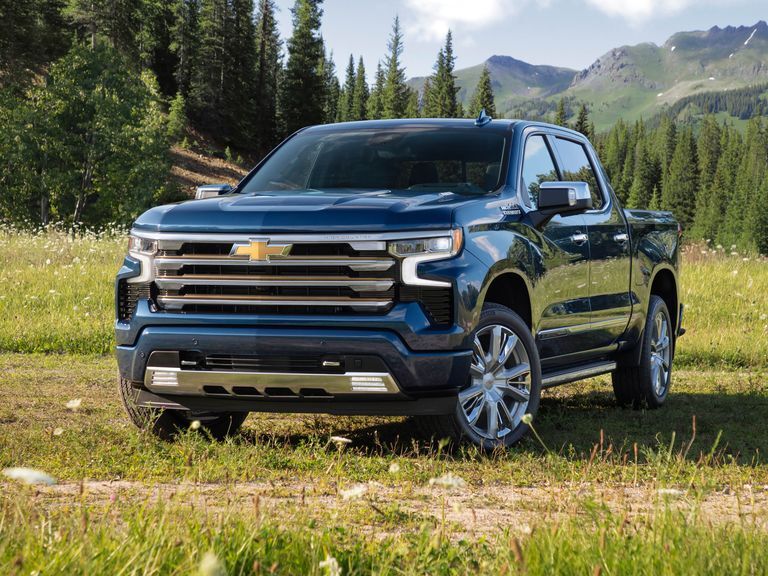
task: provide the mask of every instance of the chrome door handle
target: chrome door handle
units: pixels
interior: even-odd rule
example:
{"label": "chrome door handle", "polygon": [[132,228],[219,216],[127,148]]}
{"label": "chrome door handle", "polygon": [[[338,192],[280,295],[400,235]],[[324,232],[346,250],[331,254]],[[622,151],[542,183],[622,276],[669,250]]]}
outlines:
{"label": "chrome door handle", "polygon": [[629,239],[629,237],[627,233],[621,233],[614,235],[613,240],[618,243],[623,244],[627,243]]}
{"label": "chrome door handle", "polygon": [[571,236],[571,238],[572,242],[577,245],[580,246],[584,244],[588,241],[588,235],[583,233],[577,233]]}

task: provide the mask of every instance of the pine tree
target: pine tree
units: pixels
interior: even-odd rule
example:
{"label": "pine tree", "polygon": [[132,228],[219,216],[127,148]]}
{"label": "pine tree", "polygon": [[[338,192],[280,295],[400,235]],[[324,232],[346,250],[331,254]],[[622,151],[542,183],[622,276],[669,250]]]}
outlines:
{"label": "pine tree", "polygon": [[561,97],[558,103],[557,109],[554,121],[554,124],[561,126],[566,127],[568,126],[567,122],[567,118],[565,98]]}
{"label": "pine tree", "polygon": [[755,246],[759,253],[763,255],[768,255],[768,175],[767,173],[756,197],[754,221],[754,236]]}
{"label": "pine tree", "polygon": [[698,185],[698,165],[695,140],[691,129],[689,128],[679,135],[673,156],[670,163],[668,177],[663,183],[661,198],[662,207],[666,210],[671,210],[684,229],[688,230],[693,222],[697,199]]}
{"label": "pine tree", "polygon": [[198,55],[200,26],[200,0],[179,0],[175,5],[175,11],[174,24],[171,31],[172,37],[171,49],[176,57],[175,79],[179,92],[185,100],[189,100],[193,76],[198,64]]}
{"label": "pine tree", "polygon": [[274,0],[259,0],[259,4],[256,29],[256,55],[257,53],[255,100],[255,133],[257,141],[257,150],[260,154],[264,154],[277,144],[279,137],[277,110],[278,92],[280,77],[282,71],[281,60],[281,42],[275,16],[275,9]]}
{"label": "pine tree", "polygon": [[653,161],[648,152],[645,140],[641,140],[637,142],[635,158],[634,178],[627,201],[627,207],[634,208],[647,209],[651,201],[652,194],[657,185],[656,178],[656,171]]}
{"label": "pine tree", "polygon": [[383,93],[385,81],[385,73],[383,68],[381,62],[378,62],[375,77],[375,81],[368,100],[367,107],[367,113],[366,115],[368,119],[377,120],[382,118],[383,114]]}
{"label": "pine tree", "polygon": [[323,0],[297,0],[292,10],[293,18],[293,33],[287,44],[288,58],[281,86],[280,111],[286,132],[291,133],[305,126],[322,123],[325,118],[325,106],[326,102],[325,87],[326,81],[320,68],[324,55],[323,41],[319,33],[322,13],[320,6]]}
{"label": "pine tree", "polygon": [[384,67],[385,71],[385,79],[382,92],[382,118],[403,118],[406,113],[411,91],[406,82],[405,70],[400,63],[403,50],[403,38],[398,17],[396,15],[388,45],[389,53],[386,58]]}
{"label": "pine tree", "polygon": [[693,226],[691,230],[691,237],[699,239],[712,238],[708,220],[709,216],[709,203],[714,200],[712,187],[721,153],[721,143],[722,137],[720,128],[714,116],[709,115],[704,118],[699,134],[697,146],[699,165],[699,190]]}
{"label": "pine tree", "polygon": [[336,73],[336,69],[332,53],[323,58],[320,69],[324,79],[324,92],[325,96],[324,111],[324,123],[334,123],[339,113],[339,108],[341,88]]}
{"label": "pine tree", "polygon": [[342,123],[353,119],[354,92],[356,83],[356,74],[354,56],[350,54],[345,76],[345,81],[340,94],[338,120]]}
{"label": "pine tree", "polygon": [[445,46],[440,49],[434,68],[434,73],[431,78],[429,96],[425,103],[425,117],[452,118],[458,116],[458,111],[456,78],[454,74],[455,58],[453,51],[452,33],[448,31],[446,38]]}
{"label": "pine tree", "polygon": [[724,223],[727,209],[730,204],[734,191],[738,167],[743,145],[741,135],[732,128],[724,127],[722,131],[721,146],[722,153],[719,159],[712,184],[710,188],[710,197],[706,204],[706,210],[699,212],[697,206],[697,212],[694,227],[697,237],[714,242],[723,242],[725,233]]}
{"label": "pine tree", "polygon": [[193,72],[189,95],[187,102],[192,120],[214,134],[224,133],[223,104],[225,88],[229,79],[227,74],[229,69],[228,54],[226,40],[229,34],[230,14],[227,0],[202,0],[200,14],[198,63]]}
{"label": "pine tree", "polygon": [[227,79],[222,101],[223,107],[221,111],[224,124],[224,137],[227,143],[242,149],[251,149],[256,147],[256,102],[257,82],[255,73],[257,66],[257,49],[255,24],[253,19],[254,9],[253,0],[229,0],[230,21],[228,27],[229,33],[226,40],[225,75]]}
{"label": "pine tree", "polygon": [[352,101],[352,120],[365,120],[367,117],[367,105],[369,97],[369,90],[367,82],[365,68],[362,56],[359,59],[355,76],[356,77]]}
{"label": "pine tree", "polygon": [[78,30],[81,36],[88,38],[92,49],[100,38],[105,39],[113,47],[129,58],[129,62],[137,62],[139,55],[138,31],[146,20],[144,0],[69,0],[64,12]]}
{"label": "pine tree", "polygon": [[494,96],[491,79],[490,72],[487,66],[484,66],[477,86],[470,102],[468,113],[469,117],[477,117],[483,109],[490,117],[496,117],[497,114],[495,106]]}
{"label": "pine tree", "polygon": [[591,133],[591,127],[589,117],[589,112],[586,104],[582,104],[580,107],[575,125],[574,126],[574,130],[578,131],[590,139],[594,136]]}
{"label": "pine tree", "polygon": [[418,94],[415,90],[410,90],[407,104],[406,109],[404,115],[405,118],[420,118],[419,102]]}

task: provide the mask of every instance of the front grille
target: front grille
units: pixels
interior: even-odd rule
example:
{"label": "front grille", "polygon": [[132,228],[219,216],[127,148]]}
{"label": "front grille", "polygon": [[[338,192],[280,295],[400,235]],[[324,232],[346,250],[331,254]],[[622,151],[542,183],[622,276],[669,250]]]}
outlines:
{"label": "front grille", "polygon": [[190,354],[182,355],[181,361],[188,366],[194,363],[195,369],[222,371],[296,373],[322,373],[335,374],[344,373],[344,362],[339,359],[330,359],[318,356],[262,356],[213,354],[207,355],[202,358],[197,358]]}
{"label": "front grille", "polygon": [[150,283],[129,283],[125,280],[119,280],[118,285],[117,312],[117,316],[119,320],[124,321],[130,320],[137,307],[139,300],[150,298],[150,293],[151,287]]}
{"label": "front grille", "polygon": [[268,242],[257,240],[249,241],[247,237],[235,238],[212,236],[210,241],[201,236],[194,241],[159,239],[155,266],[155,284],[152,295],[158,309],[176,313],[264,315],[278,314],[299,315],[355,315],[386,314],[395,302],[419,302],[433,325],[448,326],[453,320],[453,300],[451,288],[407,286],[400,283],[399,262],[387,252],[386,242],[377,240],[317,241],[304,237],[296,241],[273,238]]}
{"label": "front grille", "polygon": [[[386,243],[377,241],[323,242],[250,242],[246,239],[223,242],[214,238],[213,241],[177,242],[161,240],[155,264],[155,282],[158,291],[157,302],[160,309],[177,312],[233,314],[384,314],[391,308],[396,296],[397,262],[386,252]],[[235,251],[240,246],[244,253]]]}

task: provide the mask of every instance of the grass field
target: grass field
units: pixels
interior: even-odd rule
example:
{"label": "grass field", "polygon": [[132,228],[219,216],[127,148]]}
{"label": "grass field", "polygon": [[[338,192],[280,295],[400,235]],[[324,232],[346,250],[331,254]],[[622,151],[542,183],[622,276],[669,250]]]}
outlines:
{"label": "grass field", "polygon": [[[682,278],[688,332],[680,344],[672,396],[662,411],[635,411],[616,408],[607,377],[545,392],[535,426],[542,442],[530,437],[510,452],[484,455],[469,447],[453,447],[419,436],[411,421],[395,418],[341,418],[322,416],[250,415],[241,434],[224,442],[213,442],[190,430],[171,445],[134,430],[122,413],[115,387],[116,366],[112,355],[112,281],[125,249],[122,237],[107,236],[72,239],[63,234],[0,235],[0,468],[27,466],[55,477],[55,485],[31,487],[0,479],[0,574],[259,574],[681,574],[760,574],[768,572],[768,465],[763,454],[768,444],[764,423],[768,408],[768,263],[719,250],[687,249]],[[335,435],[349,439],[348,445],[331,440]]]}

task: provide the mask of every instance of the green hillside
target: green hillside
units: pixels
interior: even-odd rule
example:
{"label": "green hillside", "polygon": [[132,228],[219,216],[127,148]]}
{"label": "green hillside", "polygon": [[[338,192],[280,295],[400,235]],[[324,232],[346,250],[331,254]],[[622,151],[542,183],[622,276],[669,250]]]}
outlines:
{"label": "green hillside", "polygon": [[[602,56],[586,69],[579,72],[570,69],[529,64],[508,56],[493,56],[483,63],[456,72],[459,97],[465,104],[471,97],[483,66],[489,66],[498,109],[506,116],[550,116],[559,98],[567,97],[572,111],[580,101],[587,103],[598,130],[607,129],[620,118],[628,121],[652,117],[682,100],[696,94],[731,91],[768,82],[768,23],[761,21],[752,26],[714,27],[705,31],[680,32],[672,36],[661,46],[650,43],[615,48]],[[425,78],[416,78],[410,81],[412,86],[421,89]]]}

